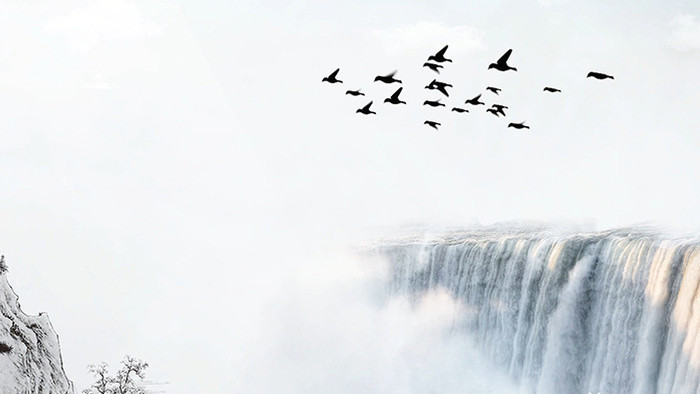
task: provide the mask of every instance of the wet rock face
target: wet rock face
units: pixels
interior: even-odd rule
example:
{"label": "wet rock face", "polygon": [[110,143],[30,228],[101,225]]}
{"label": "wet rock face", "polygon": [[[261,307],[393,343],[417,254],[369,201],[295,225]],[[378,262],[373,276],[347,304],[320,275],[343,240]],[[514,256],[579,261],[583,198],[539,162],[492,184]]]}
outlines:
{"label": "wet rock face", "polygon": [[58,337],[45,313],[41,313],[37,316],[28,316],[20,310],[17,296],[8,283],[5,275],[0,273],[0,393],[35,394],[74,394],[72,383],[67,378],[64,371],[60,351]]}

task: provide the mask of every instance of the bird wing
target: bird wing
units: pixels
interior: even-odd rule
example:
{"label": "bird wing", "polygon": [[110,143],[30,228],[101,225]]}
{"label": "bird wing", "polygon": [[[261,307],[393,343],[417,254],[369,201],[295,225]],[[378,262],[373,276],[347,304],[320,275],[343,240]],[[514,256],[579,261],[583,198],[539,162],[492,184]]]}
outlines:
{"label": "bird wing", "polygon": [[339,68],[337,69],[333,72],[330,74],[328,78],[331,79],[335,79],[339,71]]}
{"label": "bird wing", "polygon": [[392,100],[398,100],[399,98],[399,96],[403,88],[404,87],[399,87],[396,92],[393,93],[391,97]]}
{"label": "bird wing", "polygon": [[372,105],[373,101],[370,101],[367,105],[362,108],[363,111],[367,111],[369,110],[371,105]]}
{"label": "bird wing", "polygon": [[507,50],[505,53],[497,62],[499,64],[505,64],[508,60],[512,52],[512,49]]}
{"label": "bird wing", "polygon": [[446,96],[450,97],[445,87],[445,85],[437,85],[437,90],[438,90]]}
{"label": "bird wing", "polygon": [[438,57],[444,57],[444,53],[445,55],[447,48],[448,50],[448,45],[445,45],[441,50],[437,52],[435,56]]}
{"label": "bird wing", "polygon": [[481,96],[481,94],[480,94],[476,96],[471,100],[475,101],[478,101]]}
{"label": "bird wing", "polygon": [[394,76],[397,72],[397,70],[394,70],[394,71],[386,75],[385,78],[393,78]]}

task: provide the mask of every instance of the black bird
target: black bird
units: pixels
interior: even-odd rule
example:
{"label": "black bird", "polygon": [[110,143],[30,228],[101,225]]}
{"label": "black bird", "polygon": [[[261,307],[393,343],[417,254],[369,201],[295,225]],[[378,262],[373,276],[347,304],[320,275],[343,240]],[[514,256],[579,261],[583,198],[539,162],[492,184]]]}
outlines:
{"label": "black bird", "polygon": [[455,107],[450,111],[461,113],[470,112],[467,109],[459,108],[460,107]]}
{"label": "black bird", "polygon": [[443,48],[434,55],[429,57],[427,61],[434,61],[439,63],[446,62],[452,62],[452,60],[445,58],[444,55],[447,49],[448,49],[448,45],[445,45]]}
{"label": "black bird", "polygon": [[435,129],[438,130],[438,126],[441,126],[441,124],[437,122],[433,121],[429,121],[427,120],[423,123],[426,124]]}
{"label": "black bird", "polygon": [[390,84],[395,82],[402,83],[402,81],[394,78],[394,74],[395,75],[397,71],[395,71],[385,76],[379,76],[375,77],[374,82],[379,81],[383,82],[387,84]]}
{"label": "black bird", "polygon": [[427,62],[423,64],[423,67],[427,67],[432,70],[439,74],[440,73],[439,69],[444,67],[441,65]]}
{"label": "black bird", "polygon": [[347,94],[354,96],[362,96],[366,95],[359,90],[359,89],[357,90],[349,90],[344,94],[349,95]]}
{"label": "black bird", "polygon": [[530,127],[523,124],[526,122],[522,122],[520,123],[509,123],[508,127],[510,128],[511,127],[518,129],[524,129],[522,128],[530,129]]}
{"label": "black bird", "polygon": [[362,108],[357,110],[356,113],[361,113],[367,115],[371,114],[375,114],[377,113],[370,110],[370,106],[372,105],[373,101],[370,101],[369,103]]}
{"label": "black bird", "polygon": [[406,102],[399,99],[399,96],[403,88],[404,87],[400,87],[391,97],[384,100],[385,103],[388,102],[392,104],[406,104]]}
{"label": "black bird", "polygon": [[479,99],[481,97],[481,93],[473,98],[465,101],[465,104],[478,105],[485,105],[485,103],[484,102],[480,102]]}
{"label": "black bird", "polygon": [[587,78],[589,77],[593,77],[597,79],[601,80],[609,78],[610,79],[614,79],[614,77],[613,76],[602,73],[596,72],[590,72],[587,74]]}
{"label": "black bird", "polygon": [[549,87],[545,87],[542,91],[554,93],[559,92],[561,92],[561,90],[556,88]]}
{"label": "black bird", "polygon": [[485,89],[488,90],[492,92],[497,95],[499,94],[499,93],[502,89],[490,86]]}
{"label": "black bird", "polygon": [[433,107],[444,106],[446,105],[444,104],[439,102],[441,101],[437,100],[435,101],[427,100],[422,104],[424,105],[428,105]]}
{"label": "black bird", "polygon": [[491,113],[497,117],[501,116],[500,115],[498,110],[494,108],[490,108],[485,111]]}
{"label": "black bird", "polygon": [[514,67],[510,67],[507,63],[508,60],[512,52],[512,49],[510,49],[495,63],[491,63],[488,68],[489,69],[494,68],[498,70],[503,72],[505,71],[512,70],[516,71],[518,70]]}
{"label": "black bird", "polygon": [[492,104],[492,106],[491,108],[496,110],[497,113],[502,115],[505,116],[506,116],[504,109],[508,109],[508,107],[504,105],[496,104]]}
{"label": "black bird", "polygon": [[336,83],[342,83],[342,81],[336,78],[339,71],[339,68],[338,68],[327,77],[323,77],[322,82]]}
{"label": "black bird", "polygon": [[452,87],[452,85],[447,83],[441,82],[438,81],[434,79],[429,85],[425,87],[425,89],[436,90],[437,90],[444,94],[444,95],[449,97],[449,95],[446,89],[446,87]]}

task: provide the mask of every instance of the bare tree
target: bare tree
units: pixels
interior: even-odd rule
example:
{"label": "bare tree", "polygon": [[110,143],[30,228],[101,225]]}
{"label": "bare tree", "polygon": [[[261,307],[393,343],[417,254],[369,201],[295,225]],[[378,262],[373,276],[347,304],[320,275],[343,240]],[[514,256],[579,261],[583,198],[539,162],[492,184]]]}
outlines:
{"label": "bare tree", "polygon": [[88,389],[83,390],[83,394],[91,394],[95,392],[101,394],[111,394],[110,384],[113,379],[109,376],[107,363],[103,362],[98,365],[88,365],[88,371],[95,376],[96,379],[92,386]]}
{"label": "bare tree", "polygon": [[148,366],[148,364],[142,361],[129,356],[126,356],[122,362],[122,368],[117,372],[116,379],[116,394],[145,394],[146,392],[144,387],[134,380],[134,374],[141,382],[145,377],[145,370]]}
{"label": "bare tree", "polygon": [[88,365],[88,371],[95,377],[95,381],[90,388],[83,390],[82,394],[143,394],[148,393],[143,385],[143,379],[145,379],[145,370],[149,365],[143,361],[127,355],[121,362],[122,368],[118,370],[115,376],[110,376],[108,369],[108,365],[104,362],[97,365]]}

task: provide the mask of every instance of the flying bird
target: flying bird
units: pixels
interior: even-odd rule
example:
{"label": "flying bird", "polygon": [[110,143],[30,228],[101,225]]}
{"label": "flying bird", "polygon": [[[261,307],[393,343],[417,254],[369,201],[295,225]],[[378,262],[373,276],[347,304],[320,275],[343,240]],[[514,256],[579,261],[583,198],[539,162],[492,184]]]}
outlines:
{"label": "flying bird", "polygon": [[446,62],[452,62],[452,60],[444,57],[445,53],[448,48],[448,45],[445,45],[443,48],[434,55],[429,57],[427,61],[434,61],[439,63]]}
{"label": "flying bird", "polygon": [[602,73],[596,72],[590,72],[587,74],[587,78],[590,77],[592,77],[600,80],[607,79],[614,79],[614,77],[613,76]]}
{"label": "flying bird", "polygon": [[395,75],[397,71],[395,71],[385,76],[379,76],[375,77],[374,82],[379,81],[383,82],[387,84],[390,84],[395,82],[402,83],[402,81],[394,78],[394,74]]}
{"label": "flying bird", "polygon": [[436,130],[438,130],[438,126],[441,126],[441,124],[437,122],[433,121],[429,121],[428,120],[424,121],[424,123],[435,129]]}
{"label": "flying bird", "polygon": [[508,109],[508,107],[504,105],[498,104],[492,104],[492,106],[491,108],[495,110],[497,114],[502,114],[500,115],[506,116],[504,109]]}
{"label": "flying bird", "polygon": [[433,101],[429,100],[427,100],[422,104],[424,105],[428,105],[433,107],[444,106],[446,105],[442,103],[438,100]]}
{"label": "flying bird", "polygon": [[491,113],[497,117],[501,116],[500,115],[498,110],[494,108],[490,108],[485,111]]}
{"label": "flying bird", "polygon": [[520,123],[508,123],[510,124],[506,127],[512,127],[516,129],[524,129],[522,128],[530,129],[530,127],[523,124],[526,122],[522,122]]}
{"label": "flying bird", "polygon": [[488,90],[492,92],[497,95],[499,94],[499,93],[502,89],[496,87],[492,87],[490,86],[485,89]]}
{"label": "flying bird", "polygon": [[439,69],[444,67],[441,65],[427,62],[423,64],[423,67],[427,67],[432,70],[439,74],[440,73]]}
{"label": "flying bird", "polygon": [[494,68],[500,71],[504,72],[510,70],[518,71],[517,70],[517,69],[508,65],[507,62],[512,52],[512,49],[508,49],[502,57],[498,59],[499,60],[495,63],[491,63],[488,68],[489,69]]}
{"label": "flying bird", "polygon": [[461,113],[470,112],[466,109],[465,109],[457,107],[453,107],[451,111]]}
{"label": "flying bird", "polygon": [[545,87],[542,91],[554,93],[559,92],[561,92],[561,90],[556,88],[549,87]]}
{"label": "flying bird", "polygon": [[345,94],[348,95],[348,94],[354,96],[362,96],[366,95],[359,90],[359,89],[357,90],[347,90]]}
{"label": "flying bird", "polygon": [[434,79],[432,80],[428,86],[424,87],[426,88],[424,89],[437,90],[444,94],[444,95],[449,97],[449,95],[446,89],[446,87],[452,87],[452,85],[448,83],[441,82]]}
{"label": "flying bird", "polygon": [[373,101],[370,101],[369,103],[362,108],[357,110],[356,113],[361,113],[367,115],[371,114],[375,114],[377,113],[370,110],[370,106],[372,105]]}
{"label": "flying bird", "polygon": [[384,100],[385,103],[388,102],[392,104],[406,104],[406,102],[399,99],[399,96],[403,88],[404,87],[400,87],[397,91],[394,92],[391,97]]}
{"label": "flying bird", "polygon": [[339,68],[334,71],[327,77],[322,78],[322,82],[337,83],[342,83],[342,81],[336,78],[339,71]]}
{"label": "flying bird", "polygon": [[465,101],[465,104],[478,105],[485,105],[485,103],[484,102],[480,102],[479,99],[481,97],[481,93],[473,98]]}

